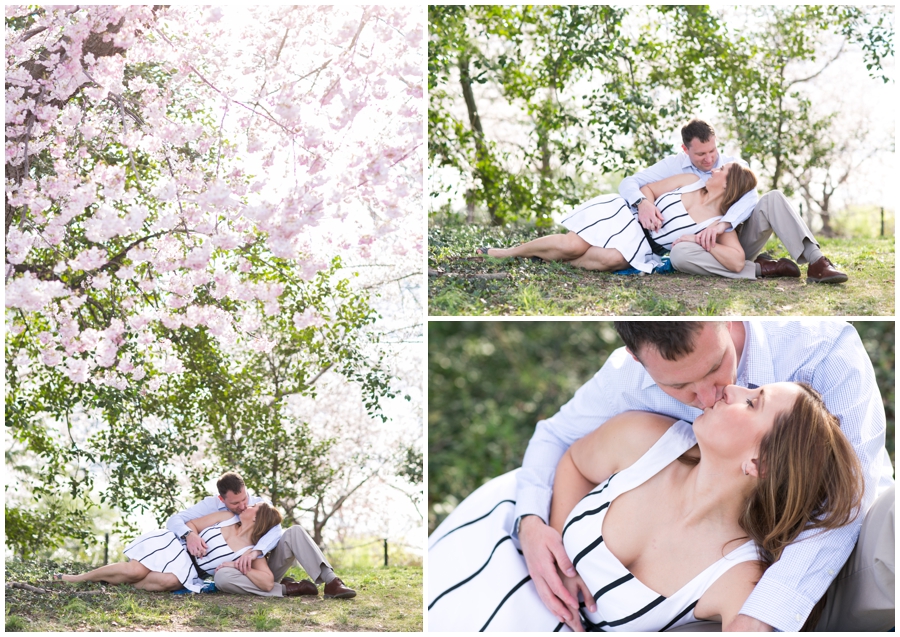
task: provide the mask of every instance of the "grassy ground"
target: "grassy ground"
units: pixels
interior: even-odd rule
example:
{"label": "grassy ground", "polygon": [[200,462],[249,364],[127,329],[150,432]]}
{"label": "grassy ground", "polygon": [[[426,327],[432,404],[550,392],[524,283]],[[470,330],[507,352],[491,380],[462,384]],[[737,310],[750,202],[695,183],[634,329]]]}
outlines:
{"label": "grassy ground", "polygon": [[[422,569],[418,567],[360,568],[342,569],[339,574],[346,584],[359,592],[352,600],[323,599],[321,594],[317,597],[267,598],[223,594],[179,595],[143,592],[128,586],[108,586],[95,583],[72,584],[48,581],[49,574],[55,572],[82,572],[91,568],[83,564],[57,564],[50,562],[6,561],[6,583],[23,582],[50,590],[50,594],[40,594],[7,587],[5,595],[6,614],[5,631],[53,632],[62,631],[200,631],[369,632],[378,631],[421,632],[423,628],[422,616]],[[288,573],[298,580],[307,576],[295,567]],[[74,595],[86,591],[97,591],[90,595]]]}
{"label": "grassy ground", "polygon": [[[560,263],[536,263],[526,259],[473,258],[476,246],[508,246],[537,237],[536,230],[528,228],[492,228],[481,226],[445,226],[429,230],[429,315],[542,315],[633,316],[637,315],[680,316],[894,316],[894,238],[820,240],[824,254],[850,277],[848,282],[839,285],[807,284],[805,266],[801,266],[801,279],[777,278],[748,281],[674,273],[665,275],[629,276],[587,271]],[[765,248],[774,258],[789,256],[779,241],[773,238]]]}

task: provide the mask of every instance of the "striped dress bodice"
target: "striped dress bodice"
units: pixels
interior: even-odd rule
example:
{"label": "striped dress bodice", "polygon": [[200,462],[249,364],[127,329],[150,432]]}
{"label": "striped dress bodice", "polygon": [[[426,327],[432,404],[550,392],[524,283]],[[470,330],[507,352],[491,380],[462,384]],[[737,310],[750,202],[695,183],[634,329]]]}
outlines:
{"label": "striped dress bodice", "polygon": [[583,620],[589,629],[599,631],[659,631],[698,621],[691,612],[702,594],[728,569],[741,562],[758,559],[755,543],[747,541],[708,567],[670,597],[664,597],[640,582],[609,550],[602,537],[603,522],[612,502],[617,496],[641,485],[697,443],[690,424],[680,420],[672,426],[649,451],[633,465],[609,478],[581,500],[569,515],[563,529],[563,543],[577,570],[594,595],[597,605],[595,614],[582,609]]}

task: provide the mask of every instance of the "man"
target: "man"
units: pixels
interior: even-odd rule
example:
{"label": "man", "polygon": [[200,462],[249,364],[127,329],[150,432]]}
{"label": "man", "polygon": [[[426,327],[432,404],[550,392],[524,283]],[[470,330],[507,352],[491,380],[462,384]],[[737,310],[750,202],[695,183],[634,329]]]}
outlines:
{"label": "man", "polygon": [[[618,322],[616,326],[627,347],[615,351],[594,377],[553,417],[540,421],[526,451],[523,466],[517,478],[516,525],[511,534],[519,540],[530,573],[545,605],[562,619],[571,617],[578,604],[560,582],[556,569],[575,574],[557,532],[547,525],[554,470],[567,447],[614,415],[634,409],[660,413],[692,422],[701,412],[721,398],[725,386],[732,384],[753,387],[779,381],[805,381],[820,391],[829,410],[836,415],[863,465],[865,484],[862,511],[878,512],[878,519],[867,517],[859,547],[842,571],[862,526],[862,515],[846,527],[817,535],[803,534],[801,540],[786,548],[781,559],[769,568],[740,612],[741,630],[799,630],[812,609],[832,582],[853,592],[829,591],[828,604],[847,602],[839,611],[826,608],[825,617],[831,621],[854,616],[856,630],[867,630],[862,621],[875,621],[874,631],[893,626],[893,471],[885,447],[885,416],[872,365],[853,326],[835,321],[799,322]],[[878,594],[870,594],[871,560],[890,562],[890,567],[875,584]],[[890,516],[890,547],[882,542],[876,551],[872,548]],[[854,615],[861,600],[872,599],[874,606]]]}
{"label": "man", "polygon": [[[357,593],[346,586],[334,573],[321,551],[301,526],[293,526],[286,530],[277,525],[261,537],[254,549],[243,554],[235,563],[235,567],[222,567],[217,570],[214,577],[217,588],[229,593],[275,596],[319,595],[316,584],[324,582],[324,598],[353,598]],[[185,542],[188,552],[196,558],[206,554],[207,546],[200,536],[187,527],[186,522],[211,513],[227,510],[239,516],[246,508],[265,500],[257,496],[249,496],[241,476],[231,471],[222,475],[217,484],[218,496],[209,496],[196,505],[169,518],[167,528],[175,533]],[[269,591],[261,590],[246,575],[255,559],[263,559],[272,572],[276,585]],[[296,559],[313,580],[297,582],[284,576]]]}
{"label": "man", "polygon": [[[822,253],[812,233],[780,191],[772,191],[759,198],[755,191],[750,191],[733,204],[719,224],[713,224],[697,235],[697,242],[684,241],[673,245],[670,256],[672,264],[677,270],[696,274],[751,279],[777,276],[800,277],[800,270],[796,263],[788,259],[773,260],[759,255],[774,230],[793,258],[802,263],[809,263],[807,278],[808,282],[839,283],[847,280],[847,275],[838,271]],[[618,192],[637,212],[640,223],[648,230],[659,229],[663,217],[653,202],[642,195],[640,187],[680,173],[694,174],[705,182],[716,168],[737,159],[719,156],[714,129],[702,120],[694,119],[682,128],[683,153],[667,157],[649,168],[623,180]],[[747,260],[742,271],[734,272],[723,266],[709,253],[719,234],[736,229]]]}

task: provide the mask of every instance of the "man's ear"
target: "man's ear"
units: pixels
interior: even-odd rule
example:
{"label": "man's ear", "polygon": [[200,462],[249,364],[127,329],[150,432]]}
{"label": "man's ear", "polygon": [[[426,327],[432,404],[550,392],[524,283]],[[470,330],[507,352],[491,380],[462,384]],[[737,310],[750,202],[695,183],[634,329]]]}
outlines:
{"label": "man's ear", "polygon": [[638,358],[630,349],[630,348],[627,347],[625,348],[628,353],[636,362],[641,363],[641,362]]}
{"label": "man's ear", "polygon": [[681,146],[685,154],[688,154],[688,149],[686,145],[682,144]]}

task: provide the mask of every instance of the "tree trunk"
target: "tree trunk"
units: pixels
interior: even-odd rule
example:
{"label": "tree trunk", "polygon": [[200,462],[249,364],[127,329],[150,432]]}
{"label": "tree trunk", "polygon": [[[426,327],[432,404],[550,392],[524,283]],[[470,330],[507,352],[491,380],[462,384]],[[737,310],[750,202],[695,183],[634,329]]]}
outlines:
{"label": "tree trunk", "polygon": [[492,225],[502,225],[502,221],[497,214],[498,205],[494,197],[495,188],[493,179],[482,168],[490,164],[490,156],[485,143],[482,126],[475,102],[469,65],[469,53],[463,52],[459,55],[458,65],[460,73],[460,81],[471,127],[474,133],[476,152],[476,164],[474,168],[474,174],[481,182],[485,200],[490,214]]}

